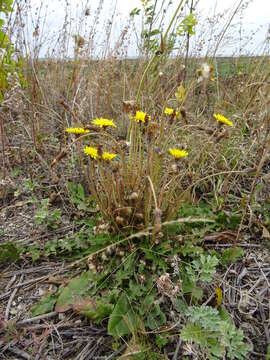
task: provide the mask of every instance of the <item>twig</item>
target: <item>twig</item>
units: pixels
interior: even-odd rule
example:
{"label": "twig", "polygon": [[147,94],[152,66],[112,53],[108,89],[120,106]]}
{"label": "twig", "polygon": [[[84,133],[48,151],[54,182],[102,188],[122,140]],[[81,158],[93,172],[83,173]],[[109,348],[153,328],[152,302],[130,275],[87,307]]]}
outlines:
{"label": "twig", "polygon": [[42,320],[51,318],[59,314],[56,312],[52,312],[45,314],[41,315],[31,318],[26,319],[16,323],[17,328],[18,327],[22,327],[31,323]]}
{"label": "twig", "polygon": [[15,288],[11,294],[11,295],[8,302],[5,313],[5,321],[8,321],[9,314],[11,305],[18,290],[18,288]]}
{"label": "twig", "polygon": [[3,276],[5,279],[5,277],[9,277],[14,275],[14,276],[23,274],[27,274],[36,273],[42,271],[42,270],[48,272],[53,269],[53,265],[54,266],[60,265],[60,263],[50,263],[50,265],[48,266],[33,267],[26,269],[22,269],[10,272],[10,273],[0,275]]}
{"label": "twig", "polygon": [[14,347],[13,348],[9,348],[8,350],[13,353],[23,358],[24,359],[29,360],[33,359],[32,358],[29,354],[24,351],[19,349],[20,348]]}
{"label": "twig", "polygon": [[9,281],[5,289],[7,292],[16,280],[16,275],[14,275]]}
{"label": "twig", "polygon": [[106,358],[106,360],[111,360],[115,358],[117,356],[124,351],[127,346],[126,344],[123,344],[119,349]]}
{"label": "twig", "polygon": [[93,341],[89,341],[83,349],[76,357],[74,360],[82,360],[87,359],[87,358],[89,354],[89,350],[91,350],[90,348],[92,347]]}
{"label": "twig", "polygon": [[[5,321],[8,321],[9,314],[11,305],[18,290],[18,287],[16,287],[11,294],[11,295],[8,302],[5,313]],[[21,275],[21,277],[19,283],[20,284],[23,279],[24,275]]]}
{"label": "twig", "polygon": [[176,349],[172,360],[177,360],[178,358],[178,354],[181,346],[182,340],[181,342],[181,338],[179,338],[179,341],[178,341]]}
{"label": "twig", "polygon": [[7,174],[6,161],[5,141],[4,121],[4,119],[2,115],[0,113],[0,131],[1,135],[2,149],[2,165],[3,179],[5,179]]}
{"label": "twig", "polygon": [[[258,244],[250,244],[241,243],[237,244],[237,247],[250,248],[262,248],[262,245]],[[203,244],[207,247],[217,247],[221,248],[226,247],[232,247],[235,245],[232,243],[227,243],[225,244]]]}

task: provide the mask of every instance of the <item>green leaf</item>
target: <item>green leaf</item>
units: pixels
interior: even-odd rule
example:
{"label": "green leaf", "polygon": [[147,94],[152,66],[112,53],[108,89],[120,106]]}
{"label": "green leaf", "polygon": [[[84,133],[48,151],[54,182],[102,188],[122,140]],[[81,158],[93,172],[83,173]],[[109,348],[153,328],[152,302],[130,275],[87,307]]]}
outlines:
{"label": "green leaf", "polygon": [[74,304],[73,309],[74,310],[78,312],[80,314],[85,316],[98,323],[109,316],[112,312],[114,307],[113,304],[108,303],[108,300],[105,298],[89,298],[78,302]]}
{"label": "green leaf", "polygon": [[41,257],[42,253],[40,249],[41,248],[39,248],[35,245],[29,247],[28,251],[30,254],[32,258],[33,263],[34,262],[36,261]]}
{"label": "green leaf", "polygon": [[44,296],[39,302],[31,308],[31,313],[33,317],[51,312],[54,308],[54,306],[57,300],[57,296],[55,295],[46,295],[48,296]]}
{"label": "green leaf", "polygon": [[130,17],[133,17],[140,14],[141,10],[142,9],[137,8],[134,8],[129,14]]}
{"label": "green leaf", "polygon": [[201,254],[199,258],[192,261],[191,267],[187,267],[187,273],[192,277],[193,275],[193,282],[196,278],[197,282],[199,280],[209,282],[211,282],[213,276],[216,272],[216,266],[218,265],[219,261],[216,256],[207,255]]}
{"label": "green leaf", "polygon": [[242,330],[237,330],[231,318],[224,313],[208,306],[191,306],[184,312],[188,319],[188,322],[181,332],[181,338],[186,341],[191,341],[200,345],[208,354],[207,358],[212,359],[223,358],[226,353],[226,358],[231,359],[239,359],[243,360],[247,358],[247,347],[243,340],[244,338]]}
{"label": "green leaf", "polygon": [[168,336],[165,334],[162,335],[161,333],[161,335],[157,334],[156,337],[156,341],[155,341],[157,346],[160,348],[161,348],[167,344],[168,342]]}
{"label": "green leaf", "polygon": [[179,313],[182,314],[186,312],[187,308],[187,304],[181,299],[177,297],[174,302],[173,305],[174,305],[174,309]]}
{"label": "green leaf", "polygon": [[16,262],[19,258],[19,252],[17,248],[13,243],[9,242],[8,243],[2,244],[0,246],[0,263],[5,263]]}
{"label": "green leaf", "polygon": [[207,334],[205,330],[198,324],[189,323],[182,329],[181,334],[181,339],[185,341],[193,341],[199,344],[204,347],[206,347],[208,343]]}
{"label": "green leaf", "polygon": [[181,246],[181,253],[183,256],[198,255],[202,254],[203,252],[204,251],[202,247],[193,245],[191,242],[187,242],[185,245]]}
{"label": "green leaf", "polygon": [[153,330],[165,324],[166,322],[166,317],[164,313],[162,311],[159,305],[160,304],[155,304],[148,315],[146,322],[146,326]]}
{"label": "green leaf", "polygon": [[116,337],[120,337],[131,333],[135,331],[136,327],[136,322],[135,315],[132,309],[129,301],[125,293],[122,293],[115,306],[113,311],[110,316],[108,326],[108,334]]}
{"label": "green leaf", "polygon": [[222,229],[228,229],[235,230],[239,225],[241,221],[241,215],[237,214],[229,214],[222,212],[216,216],[216,222],[221,228]]}
{"label": "green leaf", "polygon": [[238,247],[233,247],[223,251],[220,260],[221,264],[225,267],[226,267],[232,263],[235,263],[239,258],[243,257],[244,253],[243,249]]}
{"label": "green leaf", "polygon": [[86,294],[90,291],[94,284],[93,277],[93,273],[89,271],[84,273],[78,277],[72,279],[67,287],[63,288],[57,301],[55,309],[58,312],[64,312],[72,308],[79,300],[88,295]]}

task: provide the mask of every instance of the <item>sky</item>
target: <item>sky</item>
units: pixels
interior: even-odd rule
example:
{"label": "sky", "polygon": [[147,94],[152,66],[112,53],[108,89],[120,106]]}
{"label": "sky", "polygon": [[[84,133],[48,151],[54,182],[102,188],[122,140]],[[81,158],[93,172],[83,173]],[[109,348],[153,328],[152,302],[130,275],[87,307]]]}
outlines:
{"label": "sky", "polygon": [[[95,34],[96,48],[100,48],[104,45],[105,37],[105,30],[112,13],[115,11],[115,17],[113,23],[111,39],[111,48],[116,41],[127,23],[128,16],[131,10],[136,7],[141,8],[141,0],[103,0],[103,8],[97,18],[96,13],[100,0],[28,0],[33,5],[32,10],[31,17],[29,16],[30,27],[34,27],[40,12],[43,23],[41,21],[40,32],[48,40],[43,42],[41,53],[45,53],[57,44],[52,41],[57,38],[57,34],[62,27],[64,22],[66,3],[69,3],[68,12],[71,19],[70,26],[70,33],[83,35],[90,31],[91,28],[97,30]],[[259,54],[263,51],[263,44],[268,30],[270,26],[270,0],[243,0],[244,7],[235,18],[220,48],[218,55],[228,55],[248,53]],[[215,37],[220,31],[222,25],[225,25],[240,0],[195,0],[194,3],[199,2],[195,12],[198,20],[198,24],[196,30],[196,34],[192,39],[192,44],[194,51],[203,38],[211,38],[208,43],[203,45],[203,52],[206,53],[211,43],[213,47]],[[142,21],[142,17],[138,15],[135,19],[135,24],[132,35],[129,38],[129,56],[136,56],[136,31],[138,36],[140,32]],[[179,4],[178,0],[172,0],[172,6],[168,8],[167,19],[170,19],[173,9]],[[209,17],[212,18],[216,15],[216,21],[210,26],[206,19]],[[84,14],[87,7],[89,10],[89,15],[86,21]],[[219,17],[217,16],[225,11],[225,16]],[[167,27],[166,21],[164,27]],[[33,31],[30,29],[29,34]],[[70,40],[71,51],[72,45]]]}

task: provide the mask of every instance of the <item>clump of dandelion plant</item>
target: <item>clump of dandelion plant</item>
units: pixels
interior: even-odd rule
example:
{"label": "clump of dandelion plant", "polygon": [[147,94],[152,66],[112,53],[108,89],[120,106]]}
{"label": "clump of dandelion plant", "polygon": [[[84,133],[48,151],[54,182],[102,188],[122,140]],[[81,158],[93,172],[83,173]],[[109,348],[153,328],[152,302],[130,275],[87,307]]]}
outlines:
{"label": "clump of dandelion plant", "polygon": [[[175,99],[171,99],[172,93],[163,99],[163,103],[157,108],[145,102],[143,108],[141,100],[142,89],[148,72],[159,60],[158,53],[154,53],[143,73],[139,85],[136,100],[124,101],[123,113],[113,120],[99,117],[90,121],[91,125],[66,131],[75,134],[77,143],[82,143],[83,149],[78,145],[78,150],[84,154],[83,159],[80,155],[80,164],[83,168],[91,192],[106,222],[110,223],[117,232],[129,232],[146,229],[152,226],[155,237],[162,236],[162,223],[176,216],[185,189],[183,184],[186,179],[191,149],[187,149],[180,141],[181,128],[187,125],[187,115],[183,105],[189,94],[189,90],[184,88],[183,83],[178,84],[175,94]],[[162,53],[166,51],[166,43],[169,31],[181,7],[180,1],[169,27],[162,38]],[[220,126],[225,125],[232,126],[232,122],[220,114],[213,113],[214,117]],[[117,135],[117,129],[119,125],[128,129],[126,140],[118,140]],[[204,64],[201,75],[208,79],[213,69],[209,66]],[[120,121],[129,122],[121,125]]]}

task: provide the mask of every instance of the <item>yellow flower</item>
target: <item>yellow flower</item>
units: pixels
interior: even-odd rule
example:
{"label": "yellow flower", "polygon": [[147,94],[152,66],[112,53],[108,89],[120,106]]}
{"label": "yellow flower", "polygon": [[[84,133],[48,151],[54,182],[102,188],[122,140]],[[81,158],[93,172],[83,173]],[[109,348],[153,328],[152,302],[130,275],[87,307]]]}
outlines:
{"label": "yellow flower", "polygon": [[232,127],[233,125],[233,124],[230,120],[223,116],[224,115],[214,113],[213,115],[217,121]]}
{"label": "yellow flower", "polygon": [[91,147],[90,146],[86,146],[84,149],[84,153],[87,155],[88,155],[95,160],[97,160],[99,158],[98,153],[98,152],[97,148]]}
{"label": "yellow flower", "polygon": [[114,159],[117,155],[117,154],[107,152],[103,152],[102,157],[102,159],[106,161],[110,161]]}
{"label": "yellow flower", "polygon": [[145,121],[149,121],[151,120],[151,116],[149,115],[144,112],[140,111],[136,111],[136,115],[134,116],[135,115],[130,115],[129,117],[130,119],[135,121],[137,122],[141,122],[145,123]]}
{"label": "yellow flower", "polygon": [[111,127],[115,127],[115,128],[117,127],[113,120],[111,120],[103,118],[97,118],[92,121],[92,123],[93,125],[98,126],[103,129],[104,128],[111,126]]}
{"label": "yellow flower", "polygon": [[188,152],[186,150],[182,150],[174,148],[170,148],[169,151],[170,155],[174,156],[173,157],[178,159],[183,158],[188,156]]}
{"label": "yellow flower", "polygon": [[166,107],[164,111],[165,114],[171,116],[174,114],[174,116],[178,117],[179,116],[179,112],[174,110],[175,109]]}
{"label": "yellow flower", "polygon": [[89,130],[88,129],[80,128],[67,128],[66,127],[65,132],[74,134],[78,135],[79,134],[84,134],[89,133]]}
{"label": "yellow flower", "polygon": [[117,154],[107,152],[103,152],[101,157],[99,156],[98,149],[94,147],[87,146],[84,148],[84,152],[87,156],[88,154],[92,159],[97,160],[101,158],[106,161],[110,161],[114,159],[117,155]]}

